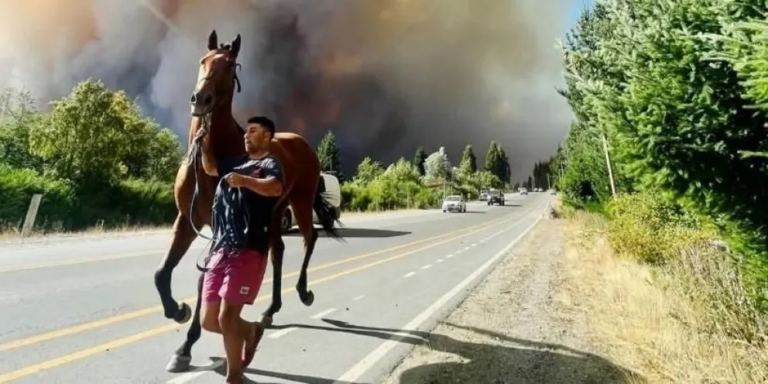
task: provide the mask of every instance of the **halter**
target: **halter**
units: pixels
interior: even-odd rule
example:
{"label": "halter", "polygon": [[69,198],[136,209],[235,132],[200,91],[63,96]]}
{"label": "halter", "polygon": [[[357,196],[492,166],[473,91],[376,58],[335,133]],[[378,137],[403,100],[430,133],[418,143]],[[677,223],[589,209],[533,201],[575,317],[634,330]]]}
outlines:
{"label": "halter", "polygon": [[[209,253],[213,244],[214,239],[202,234],[195,225],[194,221],[192,217],[195,213],[195,204],[198,198],[199,192],[199,187],[198,166],[202,153],[202,148],[200,143],[203,138],[209,131],[212,123],[211,121],[212,113],[209,113],[202,116],[200,126],[189,148],[185,163],[187,165],[192,164],[195,181],[195,186],[190,206],[190,214],[187,216],[191,226],[197,235],[209,241],[208,253],[204,251],[200,254]],[[237,93],[241,93],[241,87],[239,79],[237,75],[237,69],[241,68],[240,64],[236,62],[232,64],[235,69],[233,76],[233,81],[237,88]],[[206,259],[203,266],[199,265],[200,257],[199,255],[196,262],[197,269],[202,272],[209,271],[206,267],[209,260],[210,254]],[[231,47],[227,44],[221,44],[220,49],[228,49]],[[225,175],[219,175],[220,178]]]}

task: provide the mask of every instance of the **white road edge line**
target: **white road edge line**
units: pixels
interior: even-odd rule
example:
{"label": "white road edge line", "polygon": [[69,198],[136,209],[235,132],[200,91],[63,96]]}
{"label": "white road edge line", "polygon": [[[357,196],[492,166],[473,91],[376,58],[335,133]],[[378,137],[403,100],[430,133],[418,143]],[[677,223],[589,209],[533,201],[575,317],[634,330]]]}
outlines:
{"label": "white road edge line", "polygon": [[270,333],[267,337],[272,339],[276,339],[286,335],[298,329],[297,327],[288,327],[290,328],[286,328]]}
{"label": "white road edge line", "polygon": [[220,366],[223,366],[225,362],[225,359],[221,359],[205,366],[196,368],[191,372],[189,372],[170,380],[165,383],[168,384],[181,384],[189,382],[198,378],[214,370]]}
{"label": "white road edge line", "polygon": [[331,308],[327,310],[319,313],[311,317],[313,319],[319,319],[336,311],[338,309],[334,308]]}
{"label": "white road edge line", "polygon": [[[543,216],[543,214],[537,214],[536,220],[510,243],[461,282],[445,294],[410,322],[403,327],[404,330],[415,330],[422,324],[432,316],[444,305],[498,260],[507,254],[519,240],[523,238],[528,232],[536,226]],[[336,381],[332,384],[339,384],[358,381],[358,379],[390,352],[404,337],[400,335],[396,335],[383,343],[346,372]]]}
{"label": "white road edge line", "polygon": [[410,277],[416,274],[415,272],[410,272],[406,274],[402,277],[406,278]]}

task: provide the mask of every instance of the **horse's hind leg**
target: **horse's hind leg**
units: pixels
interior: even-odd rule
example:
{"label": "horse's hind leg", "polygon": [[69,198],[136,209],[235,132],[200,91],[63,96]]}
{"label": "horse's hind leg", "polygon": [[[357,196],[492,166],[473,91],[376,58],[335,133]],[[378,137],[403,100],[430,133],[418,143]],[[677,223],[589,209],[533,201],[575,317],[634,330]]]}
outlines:
{"label": "horse's hind leg", "polygon": [[191,352],[192,346],[201,338],[201,324],[200,315],[202,299],[202,290],[204,274],[201,273],[198,280],[197,293],[197,300],[193,318],[185,340],[182,344],[176,351],[167,365],[166,370],[173,373],[184,372],[190,368],[191,360]]}
{"label": "horse's hind leg", "polygon": [[307,199],[307,201],[300,201],[293,204],[296,221],[303,238],[304,242],[305,253],[296,289],[303,304],[310,307],[314,301],[314,293],[307,290],[308,281],[307,272],[308,267],[318,236],[318,231],[314,228],[313,221],[313,199]]}
{"label": "horse's hind leg", "polygon": [[166,318],[172,319],[181,324],[188,322],[192,314],[191,308],[187,304],[183,303],[181,305],[173,298],[171,290],[171,283],[173,270],[178,264],[197,236],[193,229],[189,220],[180,213],[179,213],[175,221],[173,229],[172,242],[169,250],[162,261],[154,276],[156,288],[160,296]]}
{"label": "horse's hind leg", "polygon": [[271,327],[274,314],[280,311],[282,305],[281,296],[281,284],[283,259],[285,247],[282,237],[281,219],[283,212],[287,204],[280,204],[277,208],[270,227],[270,242],[271,260],[273,268],[273,278],[272,301],[270,306],[262,315],[261,324],[266,327]]}

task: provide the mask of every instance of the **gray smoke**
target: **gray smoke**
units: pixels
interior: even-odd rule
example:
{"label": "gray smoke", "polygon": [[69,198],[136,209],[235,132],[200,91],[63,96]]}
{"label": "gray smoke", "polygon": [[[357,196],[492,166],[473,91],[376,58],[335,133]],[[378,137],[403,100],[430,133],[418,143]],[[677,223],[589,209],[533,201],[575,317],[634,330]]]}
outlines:
{"label": "gray smoke", "polygon": [[534,161],[548,157],[562,138],[573,115],[553,87],[561,84],[560,59],[554,40],[564,31],[566,2],[559,0],[54,0],[25,0],[6,5],[0,17],[0,75],[4,86],[24,86],[44,103],[67,94],[75,83],[90,77],[102,79],[108,87],[124,89],[137,98],[144,110],[185,138],[189,123],[189,99],[210,31],[215,28],[222,43],[241,33],[243,41],[240,57],[243,92],[235,96],[235,116],[242,120],[253,113],[272,115],[281,130],[298,131],[315,143],[331,128],[342,146],[342,160],[353,167],[365,154],[388,163],[402,156],[411,159],[417,145],[424,145],[428,153],[445,146],[453,163],[458,163],[464,145],[471,143],[482,165],[490,139],[500,142],[510,158],[514,178],[521,179],[529,173]]}

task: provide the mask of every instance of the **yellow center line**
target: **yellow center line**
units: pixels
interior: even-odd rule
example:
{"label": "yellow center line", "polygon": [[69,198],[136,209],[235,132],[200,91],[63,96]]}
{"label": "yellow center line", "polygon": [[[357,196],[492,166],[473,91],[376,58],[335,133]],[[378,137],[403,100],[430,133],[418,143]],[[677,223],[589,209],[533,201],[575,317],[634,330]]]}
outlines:
{"label": "yellow center line", "polygon": [[[92,330],[109,325],[134,319],[163,311],[163,307],[160,305],[150,307],[90,322],[60,329],[27,338],[12,341],[0,344],[0,351],[6,351],[58,338]],[[363,254],[323,264],[308,268],[308,272],[313,272],[360,260],[414,246],[428,242],[455,235],[461,232],[482,226],[498,223],[507,219],[503,217],[490,222],[451,232],[441,235],[408,243],[378,251]],[[283,279],[300,275],[300,269],[283,275]],[[181,299],[182,302],[192,302],[196,301],[197,295]],[[263,285],[273,282],[273,278],[269,278],[264,280]]]}
{"label": "yellow center line", "polygon": [[[79,351],[0,375],[0,383],[6,382],[59,366],[97,354],[107,350],[111,350],[157,335],[182,327],[182,325],[174,323],[154,328],[132,335]],[[383,259],[334,274],[314,281],[313,285],[337,279],[344,276],[417,253],[480,232],[494,225],[512,221],[514,218],[503,218],[495,221],[453,232],[466,232],[461,235],[430,244],[423,247]],[[533,209],[528,209],[521,212],[521,217],[513,225],[524,221]],[[269,294],[259,298],[254,302],[261,302],[269,299],[273,296]],[[294,288],[286,288],[280,292],[286,294]]]}

